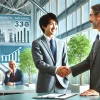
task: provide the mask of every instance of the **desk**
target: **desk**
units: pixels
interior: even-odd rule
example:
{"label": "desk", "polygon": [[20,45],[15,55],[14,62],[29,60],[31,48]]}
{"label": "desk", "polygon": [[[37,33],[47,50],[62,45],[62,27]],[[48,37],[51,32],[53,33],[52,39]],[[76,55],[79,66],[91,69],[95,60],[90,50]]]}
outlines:
{"label": "desk", "polygon": [[[54,100],[52,99],[32,99],[33,96],[41,95],[45,95],[47,93],[43,94],[45,93],[28,93],[24,94],[20,94],[6,95],[0,96],[0,100]],[[67,100],[100,100],[100,97],[98,96],[82,97],[79,95],[77,95],[66,99]],[[58,99],[53,99],[56,100]],[[64,99],[64,100],[65,100],[65,99]]]}
{"label": "desk", "polygon": [[4,93],[2,94],[9,93],[28,93],[32,92],[33,94],[34,91],[35,90],[31,88],[24,85],[20,85],[10,86],[4,85],[0,85],[0,93]]}

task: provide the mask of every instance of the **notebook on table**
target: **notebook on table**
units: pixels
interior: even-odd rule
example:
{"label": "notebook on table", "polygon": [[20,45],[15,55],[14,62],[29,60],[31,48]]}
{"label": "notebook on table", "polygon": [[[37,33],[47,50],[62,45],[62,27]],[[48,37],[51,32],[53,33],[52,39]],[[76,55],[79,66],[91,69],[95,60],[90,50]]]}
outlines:
{"label": "notebook on table", "polygon": [[78,94],[72,93],[68,94],[50,94],[39,96],[35,96],[31,98],[35,99],[33,98],[44,99],[65,99],[76,95]]}

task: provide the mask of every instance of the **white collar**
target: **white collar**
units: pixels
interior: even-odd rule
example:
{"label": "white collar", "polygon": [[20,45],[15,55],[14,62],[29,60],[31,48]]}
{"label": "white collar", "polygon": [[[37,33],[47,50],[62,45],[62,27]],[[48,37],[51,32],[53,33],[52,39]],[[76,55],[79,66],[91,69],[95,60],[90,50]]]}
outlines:
{"label": "white collar", "polygon": [[100,32],[98,30],[98,34],[100,37]]}
{"label": "white collar", "polygon": [[[51,38],[44,34],[45,38],[49,41],[51,40]],[[54,40],[54,36],[52,39]]]}

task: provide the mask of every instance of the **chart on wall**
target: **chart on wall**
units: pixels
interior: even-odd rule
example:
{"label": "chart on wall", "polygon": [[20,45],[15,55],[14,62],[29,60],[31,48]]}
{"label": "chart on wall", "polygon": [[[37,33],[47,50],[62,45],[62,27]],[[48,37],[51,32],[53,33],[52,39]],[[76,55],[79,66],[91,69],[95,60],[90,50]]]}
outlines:
{"label": "chart on wall", "polygon": [[20,53],[26,48],[31,48],[32,39],[30,38],[32,38],[31,29],[31,16],[14,15],[8,15],[0,14],[0,63],[7,63],[11,60],[15,60],[17,62],[21,61],[19,59],[19,57]]}
{"label": "chart on wall", "polygon": [[30,43],[31,41],[30,37],[31,39],[31,16],[27,16],[15,15],[6,15],[0,14],[0,42],[9,43]]}

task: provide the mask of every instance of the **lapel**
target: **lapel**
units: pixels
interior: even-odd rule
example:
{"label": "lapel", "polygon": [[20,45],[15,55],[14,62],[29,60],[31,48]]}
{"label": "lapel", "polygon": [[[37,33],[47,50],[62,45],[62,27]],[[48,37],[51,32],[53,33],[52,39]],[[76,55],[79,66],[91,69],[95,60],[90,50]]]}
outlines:
{"label": "lapel", "polygon": [[93,60],[94,61],[98,51],[100,47],[100,40],[97,44],[96,48],[95,49]]}
{"label": "lapel", "polygon": [[43,35],[41,38],[42,45],[43,44],[50,56],[53,62],[55,63],[54,58],[51,51],[48,43],[47,42],[45,37]]}
{"label": "lapel", "polygon": [[60,49],[59,45],[59,41],[56,39],[55,38],[55,42],[56,46],[55,44],[56,48],[56,61],[58,57],[59,59],[58,54],[59,56],[58,52],[59,54],[58,50]]}

